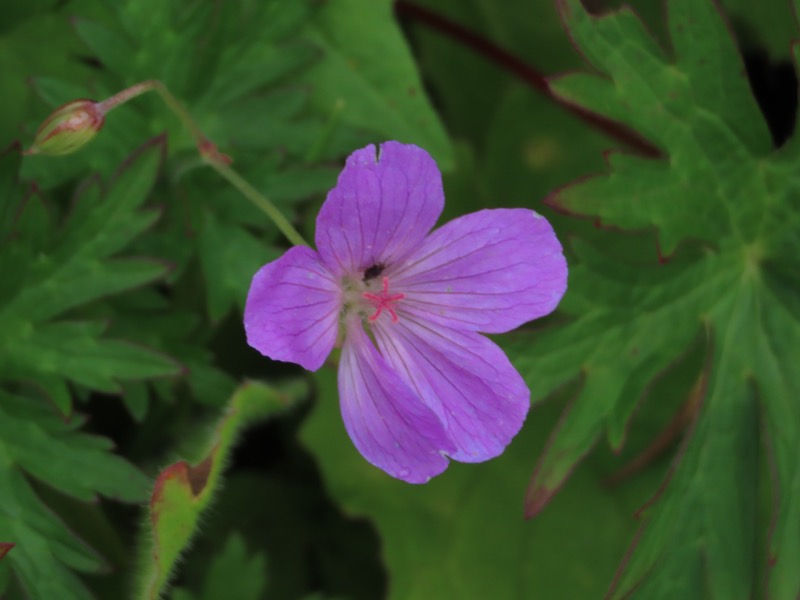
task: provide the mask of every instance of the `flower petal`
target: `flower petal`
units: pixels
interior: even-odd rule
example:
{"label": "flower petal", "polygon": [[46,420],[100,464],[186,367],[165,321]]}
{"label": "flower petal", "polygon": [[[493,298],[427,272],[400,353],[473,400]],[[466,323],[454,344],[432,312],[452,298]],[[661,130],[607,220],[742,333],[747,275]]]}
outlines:
{"label": "flower petal", "polygon": [[389,264],[400,260],[417,247],[436,222],[443,208],[444,198],[440,173],[434,160],[421,148],[396,142],[386,142],[381,145],[379,158],[373,145],[356,151],[349,157],[334,189],[330,191],[317,219],[316,244],[323,261],[333,273],[355,275],[378,263]]}
{"label": "flower petal", "polygon": [[386,360],[435,413],[444,424],[448,436],[457,446],[456,451],[448,454],[451,458],[464,462],[480,462],[500,455],[521,428],[530,406],[530,392],[522,378],[499,347],[485,337],[475,332],[454,330],[425,324],[406,318],[397,323],[386,323],[374,328],[375,335],[379,348]]}
{"label": "flower petal", "polygon": [[494,333],[509,331],[530,320],[544,316],[554,310],[567,288],[567,267],[561,246],[547,220],[533,211],[525,209],[492,209],[469,214],[454,220],[433,232],[420,247],[393,276],[393,290],[407,294],[399,309],[420,318],[455,328]]}
{"label": "flower petal", "polygon": [[366,460],[394,477],[412,483],[424,483],[447,468],[448,460],[443,455],[455,449],[437,416],[424,404],[398,376],[378,353],[358,322],[354,321],[348,328],[339,369],[339,387],[342,416],[347,430],[356,447]]}
{"label": "flower petal", "polygon": [[318,254],[310,248],[298,246],[290,249],[280,258],[262,267],[253,278],[246,302],[244,320],[248,344],[263,354],[275,360],[294,362],[312,371],[317,370],[331,352],[337,337],[339,313],[342,305],[342,292],[337,283],[321,262]]}

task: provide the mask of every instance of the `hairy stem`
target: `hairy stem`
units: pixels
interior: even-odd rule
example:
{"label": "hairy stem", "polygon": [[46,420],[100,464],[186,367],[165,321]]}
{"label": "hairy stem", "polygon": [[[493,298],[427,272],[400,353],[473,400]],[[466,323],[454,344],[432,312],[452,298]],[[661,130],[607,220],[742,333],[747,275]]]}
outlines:
{"label": "hairy stem", "polygon": [[224,162],[216,161],[204,155],[207,164],[228,181],[244,196],[269,216],[289,241],[296,245],[308,245],[298,231],[294,228],[273,203],[261,194],[248,182]]}

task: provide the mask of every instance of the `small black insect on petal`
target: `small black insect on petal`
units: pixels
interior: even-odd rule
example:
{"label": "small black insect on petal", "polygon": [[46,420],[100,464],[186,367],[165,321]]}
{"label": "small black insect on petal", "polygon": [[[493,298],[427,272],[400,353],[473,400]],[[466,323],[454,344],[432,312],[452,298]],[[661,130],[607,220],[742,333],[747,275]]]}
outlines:
{"label": "small black insect on petal", "polygon": [[386,265],[381,262],[379,262],[367,268],[364,272],[363,281],[365,282],[376,278],[380,276],[384,270]]}

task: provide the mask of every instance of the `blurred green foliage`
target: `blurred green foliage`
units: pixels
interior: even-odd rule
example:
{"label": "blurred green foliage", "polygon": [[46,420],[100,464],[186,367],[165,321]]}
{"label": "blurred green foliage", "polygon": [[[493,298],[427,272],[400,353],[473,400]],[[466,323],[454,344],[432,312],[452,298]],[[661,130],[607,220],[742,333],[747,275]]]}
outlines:
{"label": "blurred green foliage", "polygon": [[[146,570],[147,502],[157,476],[182,463],[194,475],[209,456],[228,456],[231,473],[185,495],[192,522],[170,521],[182,531],[165,536],[185,558],[175,571],[173,599],[225,598],[597,598],[606,594],[652,598],[795,598],[800,594],[800,497],[798,379],[793,372],[799,336],[797,138],[790,138],[797,96],[792,64],[798,1],[670,0],[632,0],[633,12],[597,21],[575,0],[417,0],[420,5],[508,51],[551,80],[556,96],[635,129],[664,153],[660,160],[644,159],[464,42],[387,0],[40,0],[5,5],[0,25],[0,149],[0,326],[0,542],[16,544],[0,562],[0,598],[128,598]],[[536,400],[524,429],[502,457],[481,465],[455,465],[425,486],[404,485],[370,466],[354,449],[341,424],[333,368],[311,376],[290,365],[271,363],[246,346],[240,317],[252,273],[286,248],[275,226],[215,173],[205,168],[189,134],[153,93],[113,110],[96,141],[64,158],[20,157],[40,122],[57,106],[78,98],[102,99],[149,78],[163,81],[240,173],[274,202],[310,239],[317,210],[349,151],[391,138],[428,148],[445,172],[446,219],[485,207],[527,206],[551,219],[570,259],[570,290],[558,314],[500,340],[525,376]],[[261,378],[273,389],[311,381],[312,397],[276,419],[225,439],[224,450],[210,445],[217,424],[235,421],[237,386]],[[564,210],[600,219],[607,228],[548,209],[544,198]],[[623,4],[615,0],[585,1],[597,15]],[[526,488],[538,515],[523,521]]]}

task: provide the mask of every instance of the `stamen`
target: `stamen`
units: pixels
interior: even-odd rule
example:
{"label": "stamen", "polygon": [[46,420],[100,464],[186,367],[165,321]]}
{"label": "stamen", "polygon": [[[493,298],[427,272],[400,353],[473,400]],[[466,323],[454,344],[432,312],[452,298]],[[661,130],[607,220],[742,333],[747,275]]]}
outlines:
{"label": "stamen", "polygon": [[406,297],[404,293],[389,294],[389,279],[385,276],[382,280],[382,291],[378,293],[363,292],[362,297],[374,303],[376,307],[375,313],[368,318],[369,323],[374,323],[380,316],[385,309],[389,314],[393,323],[397,323],[399,319],[391,303],[401,300]]}

